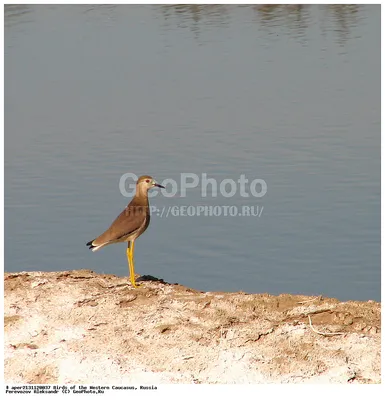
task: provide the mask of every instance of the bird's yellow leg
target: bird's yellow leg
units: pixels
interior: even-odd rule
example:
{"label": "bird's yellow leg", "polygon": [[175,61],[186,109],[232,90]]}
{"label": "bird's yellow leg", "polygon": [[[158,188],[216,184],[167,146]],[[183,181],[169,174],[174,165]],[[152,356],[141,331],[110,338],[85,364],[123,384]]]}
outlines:
{"label": "bird's yellow leg", "polygon": [[136,288],[137,287],[141,285],[136,284],[135,279],[134,263],[133,259],[134,249],[134,241],[132,241],[127,249],[127,253],[128,263],[129,267],[130,279],[132,286]]}
{"label": "bird's yellow leg", "polygon": [[126,250],[127,259],[129,271],[129,276],[131,276],[131,271],[130,258],[131,257],[130,253],[131,255],[130,250],[130,243],[128,243],[128,246]]}

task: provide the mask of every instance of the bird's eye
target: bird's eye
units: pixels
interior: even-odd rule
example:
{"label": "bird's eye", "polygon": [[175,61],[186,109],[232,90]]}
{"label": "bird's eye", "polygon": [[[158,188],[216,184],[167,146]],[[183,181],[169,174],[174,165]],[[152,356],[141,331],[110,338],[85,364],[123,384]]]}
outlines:
{"label": "bird's eye", "polygon": [[148,179],[145,181],[148,183],[151,181]]}

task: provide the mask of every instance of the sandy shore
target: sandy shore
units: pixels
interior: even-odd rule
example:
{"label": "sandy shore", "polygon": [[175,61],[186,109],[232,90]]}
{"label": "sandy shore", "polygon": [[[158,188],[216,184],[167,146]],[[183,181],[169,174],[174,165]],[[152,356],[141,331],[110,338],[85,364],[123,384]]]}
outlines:
{"label": "sandy shore", "polygon": [[307,296],[204,292],[156,281],[144,281],[139,289],[132,289],[127,279],[110,275],[100,275],[88,270],[60,272],[5,273],[4,281],[5,289],[5,383],[114,384],[209,383],[380,383],[380,304],[372,301],[364,302],[353,301],[345,302],[327,298],[311,298]]}

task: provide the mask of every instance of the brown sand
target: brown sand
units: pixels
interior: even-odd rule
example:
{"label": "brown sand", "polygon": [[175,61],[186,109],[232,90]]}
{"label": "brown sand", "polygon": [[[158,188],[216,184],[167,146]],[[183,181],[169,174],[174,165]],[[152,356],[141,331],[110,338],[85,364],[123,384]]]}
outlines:
{"label": "brown sand", "polygon": [[[343,302],[333,299],[284,294],[277,296],[261,294],[199,292],[176,284],[172,285],[158,281],[145,281],[139,289],[133,289],[128,283],[128,279],[109,275],[100,275],[88,270],[60,272],[5,273],[5,379],[6,383],[90,384],[230,383],[380,383],[380,304],[372,301],[364,302],[353,301]],[[311,330],[308,315],[315,330],[325,333],[344,333],[339,335],[322,335]]]}

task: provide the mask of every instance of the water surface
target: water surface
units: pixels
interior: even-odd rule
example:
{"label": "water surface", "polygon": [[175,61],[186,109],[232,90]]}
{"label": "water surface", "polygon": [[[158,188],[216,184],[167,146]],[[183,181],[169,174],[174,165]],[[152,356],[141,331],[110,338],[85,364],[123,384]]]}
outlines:
{"label": "water surface", "polygon": [[16,5],[5,7],[5,271],[88,269],[125,276],[128,272],[124,245],[111,246],[92,254],[84,244],[103,232],[129,200],[119,192],[119,179],[123,173],[151,174],[160,181],[170,178],[180,181],[180,172],[205,173],[219,181],[226,178],[238,179],[241,174],[265,180],[269,188],[264,198],[243,198],[238,194],[232,198],[202,198],[200,188],[188,190],[186,198],[157,196],[150,201],[158,207],[189,205],[263,205],[262,217],[153,217],[150,228],[136,243],[136,272],[149,274],[202,290],[318,294],[343,299],[380,300],[380,6],[253,6],[191,5],[167,6]]}

